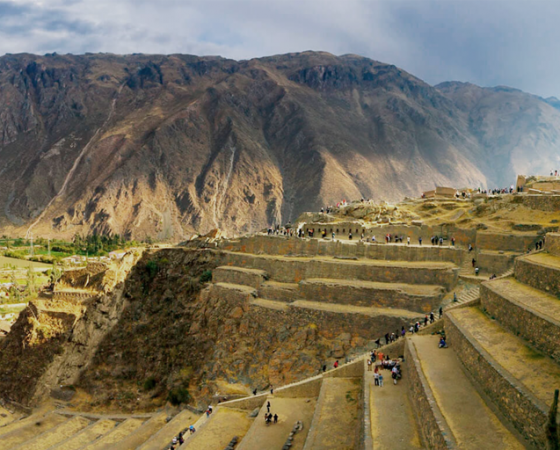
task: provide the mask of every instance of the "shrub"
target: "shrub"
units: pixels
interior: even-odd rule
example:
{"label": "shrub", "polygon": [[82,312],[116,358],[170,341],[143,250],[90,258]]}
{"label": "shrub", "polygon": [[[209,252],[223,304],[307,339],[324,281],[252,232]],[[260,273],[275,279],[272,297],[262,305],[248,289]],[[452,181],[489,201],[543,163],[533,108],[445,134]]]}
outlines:
{"label": "shrub", "polygon": [[158,265],[155,260],[151,260],[146,264],[146,268],[151,279],[153,279],[156,275],[159,269]]}
{"label": "shrub", "polygon": [[200,282],[203,283],[205,283],[211,281],[212,279],[212,271],[210,270],[206,270],[201,274],[200,278]]}
{"label": "shrub", "polygon": [[145,391],[149,391],[155,388],[156,384],[157,384],[156,380],[152,375],[145,380],[143,384],[143,388]]}
{"label": "shrub", "polygon": [[187,403],[190,399],[190,395],[187,388],[182,387],[176,387],[169,391],[167,399],[172,405],[177,406],[183,403]]}

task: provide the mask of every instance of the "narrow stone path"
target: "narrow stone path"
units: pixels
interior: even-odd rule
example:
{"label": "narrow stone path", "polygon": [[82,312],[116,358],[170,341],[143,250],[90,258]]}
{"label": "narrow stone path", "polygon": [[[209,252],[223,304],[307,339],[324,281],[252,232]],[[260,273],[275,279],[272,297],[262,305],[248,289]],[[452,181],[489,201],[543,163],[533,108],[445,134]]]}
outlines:
{"label": "narrow stone path", "polygon": [[354,450],[357,446],[357,429],[360,425],[358,418],[358,413],[361,384],[361,378],[325,378],[322,385],[312,423],[304,450]]}
{"label": "narrow stone path", "polygon": [[383,370],[384,386],[380,387],[374,384],[373,370],[364,372],[364,382],[369,385],[370,396],[369,400],[371,416],[371,430],[374,450],[418,450],[424,448],[421,443],[414,417],[408,397],[408,391],[406,381],[406,362],[402,364],[403,379],[395,386],[388,370]]}
{"label": "narrow stone path", "polygon": [[302,450],[310,427],[316,403],[316,399],[306,398],[282,398],[269,396],[267,400],[271,403],[271,413],[279,416],[277,425],[273,423],[268,425],[265,423],[264,416],[267,411],[266,402],[260,410],[259,414],[256,418],[247,434],[243,439],[237,450],[252,450],[256,449],[281,450],[294,426],[297,421],[303,421],[303,430],[295,435],[292,444],[291,450]]}
{"label": "narrow stone path", "polygon": [[451,430],[460,448],[466,450],[492,449],[497,450],[520,450],[525,448],[516,438],[500,421],[480,396],[464,372],[460,362],[451,348],[443,349],[438,348],[438,336],[414,336],[411,341],[415,347],[425,376],[432,390],[437,403]]}

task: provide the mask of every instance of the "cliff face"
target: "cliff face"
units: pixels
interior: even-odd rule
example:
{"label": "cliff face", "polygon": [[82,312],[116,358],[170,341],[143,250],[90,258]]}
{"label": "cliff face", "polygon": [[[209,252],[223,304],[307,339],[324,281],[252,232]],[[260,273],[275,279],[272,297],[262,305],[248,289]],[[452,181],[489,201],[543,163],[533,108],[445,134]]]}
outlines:
{"label": "cliff face", "polygon": [[217,227],[232,235],[295,219],[302,212],[347,198],[400,199],[436,185],[509,185],[516,172],[548,171],[560,126],[560,112],[538,97],[499,89],[463,88],[454,83],[434,88],[396,67],[352,55],[337,57],[325,53],[305,52],[237,62],[215,57],[140,55],[123,56],[105,55],[62,56],[6,55],[0,59],[0,224],[6,233],[72,237],[77,232],[117,233],[140,239],[149,236],[176,240]]}

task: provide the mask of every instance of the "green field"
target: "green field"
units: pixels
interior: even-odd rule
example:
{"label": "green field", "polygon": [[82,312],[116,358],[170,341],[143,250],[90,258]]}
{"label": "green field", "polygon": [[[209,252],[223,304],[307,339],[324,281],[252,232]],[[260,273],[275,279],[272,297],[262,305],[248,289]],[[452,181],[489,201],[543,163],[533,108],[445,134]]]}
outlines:
{"label": "green field", "polygon": [[30,266],[37,269],[46,270],[51,269],[53,265],[43,263],[13,258],[2,256],[0,256],[0,268],[4,268],[8,266],[14,266],[18,268],[27,268]]}

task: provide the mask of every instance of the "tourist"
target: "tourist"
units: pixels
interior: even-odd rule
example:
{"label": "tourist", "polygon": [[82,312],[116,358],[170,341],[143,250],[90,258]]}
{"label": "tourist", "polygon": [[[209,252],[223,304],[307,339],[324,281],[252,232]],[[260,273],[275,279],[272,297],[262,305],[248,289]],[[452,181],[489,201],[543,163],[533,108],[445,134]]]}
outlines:
{"label": "tourist", "polygon": [[334,367],[335,369],[338,368],[339,364],[338,360],[336,360],[334,364]]}
{"label": "tourist", "polygon": [[397,383],[397,379],[399,372],[397,365],[396,365],[391,369],[393,381],[396,386]]}
{"label": "tourist", "polygon": [[349,232],[348,239],[351,240],[352,240],[352,234],[353,233]]}
{"label": "tourist", "polygon": [[275,424],[278,423],[278,416],[275,412],[274,418],[274,422]]}
{"label": "tourist", "polygon": [[444,336],[442,336],[439,343],[439,348],[447,348],[446,341]]}
{"label": "tourist", "polygon": [[184,443],[183,432],[179,432],[178,439],[179,445],[182,445]]}
{"label": "tourist", "polygon": [[472,260],[472,267],[474,268],[476,264],[476,261],[474,257]]}
{"label": "tourist", "polygon": [[419,237],[418,240],[420,247],[422,244],[422,237]]}
{"label": "tourist", "polygon": [[332,235],[332,239],[334,242],[335,238],[335,233],[333,230]]}
{"label": "tourist", "polygon": [[455,246],[455,239],[453,236],[451,239],[451,245],[454,246]]}
{"label": "tourist", "polygon": [[256,387],[253,391],[253,394],[256,395],[257,395],[257,391]]}
{"label": "tourist", "polygon": [[386,333],[385,336],[385,340],[386,344],[389,344],[389,333]]}
{"label": "tourist", "polygon": [[404,326],[402,326],[401,331],[401,337],[403,337],[404,338],[406,334],[406,330]]}
{"label": "tourist", "polygon": [[443,310],[442,306],[440,306],[439,311],[439,318],[441,318],[443,314]]}
{"label": "tourist", "polygon": [[428,322],[429,318],[428,320],[428,315],[426,315],[424,321],[424,326],[427,326]]}
{"label": "tourist", "polygon": [[470,244],[469,243],[468,250],[470,253],[473,249],[472,245]]}
{"label": "tourist", "polygon": [[323,365],[323,372],[326,372],[327,366],[325,365]]}
{"label": "tourist", "polygon": [[273,395],[273,386],[271,386],[270,391],[271,395]]}
{"label": "tourist", "polygon": [[378,349],[381,345],[380,342],[381,338],[379,338],[375,340],[375,343],[377,346]]}
{"label": "tourist", "polygon": [[435,320],[433,311],[431,312],[430,313],[430,323],[433,323]]}
{"label": "tourist", "polygon": [[407,237],[407,245],[410,245],[410,237]]}
{"label": "tourist", "polygon": [[379,386],[379,376],[378,367],[376,367],[374,373],[374,384],[375,386]]}
{"label": "tourist", "polygon": [[439,245],[442,246],[443,244],[443,239],[441,236],[439,239]]}
{"label": "tourist", "polygon": [[270,401],[267,401],[267,406],[266,404],[267,408],[267,412],[270,413],[270,405],[271,407]]}
{"label": "tourist", "polygon": [[192,425],[190,425],[189,430],[189,431],[191,435],[195,433],[196,431],[194,426]]}
{"label": "tourist", "polygon": [[173,446],[177,444],[178,440],[177,437],[173,437],[172,442],[172,444]]}
{"label": "tourist", "polygon": [[372,363],[371,359],[368,359],[367,362],[367,367],[368,367],[367,369],[368,371],[372,371]]}
{"label": "tourist", "polygon": [[475,275],[478,276],[479,274],[479,269],[477,266],[475,269]]}
{"label": "tourist", "polygon": [[458,301],[455,291],[453,294],[453,302],[457,302]]}
{"label": "tourist", "polygon": [[379,352],[377,356],[378,356],[378,360],[381,362],[383,361],[384,355],[382,352]]}
{"label": "tourist", "polygon": [[383,387],[383,376],[380,372],[379,374],[379,386],[382,387]]}

